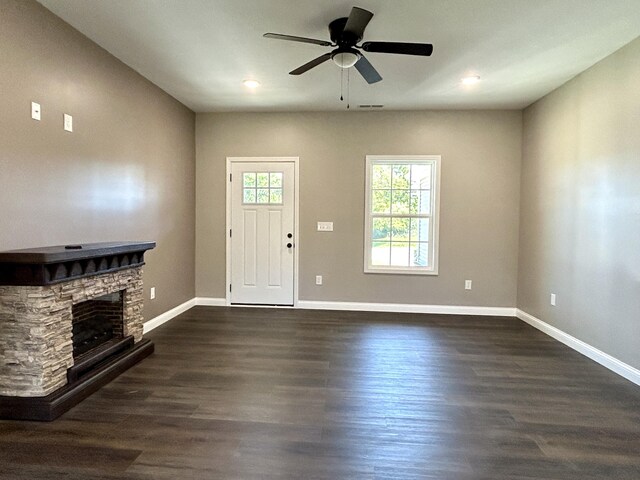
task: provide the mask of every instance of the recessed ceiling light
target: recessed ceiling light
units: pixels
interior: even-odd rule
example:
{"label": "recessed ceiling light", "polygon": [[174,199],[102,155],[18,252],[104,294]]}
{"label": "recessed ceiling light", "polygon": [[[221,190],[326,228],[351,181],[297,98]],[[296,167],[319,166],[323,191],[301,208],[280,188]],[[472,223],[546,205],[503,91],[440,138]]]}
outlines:
{"label": "recessed ceiling light", "polygon": [[466,85],[472,85],[477,83],[481,80],[479,75],[471,75],[462,78],[462,83]]}
{"label": "recessed ceiling light", "polygon": [[254,89],[260,86],[260,82],[256,81],[258,80],[246,79],[248,80],[244,80],[243,83],[246,87],[253,89]]}

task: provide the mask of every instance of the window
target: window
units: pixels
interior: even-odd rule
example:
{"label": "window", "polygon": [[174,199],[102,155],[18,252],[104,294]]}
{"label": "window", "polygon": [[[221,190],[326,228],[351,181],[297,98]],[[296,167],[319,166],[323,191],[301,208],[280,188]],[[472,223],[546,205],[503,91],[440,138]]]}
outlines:
{"label": "window", "polygon": [[243,174],[243,204],[282,204],[283,172],[247,172]]}
{"label": "window", "polygon": [[367,156],[366,165],[365,263],[364,272],[371,273],[429,274],[434,275],[438,273],[438,228],[440,156]]}

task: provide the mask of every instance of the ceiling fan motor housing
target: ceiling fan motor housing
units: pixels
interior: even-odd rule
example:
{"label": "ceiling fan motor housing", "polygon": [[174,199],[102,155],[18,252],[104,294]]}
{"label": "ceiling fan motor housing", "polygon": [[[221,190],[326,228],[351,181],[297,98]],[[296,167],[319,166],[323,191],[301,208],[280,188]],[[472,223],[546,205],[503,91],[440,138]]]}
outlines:
{"label": "ceiling fan motor housing", "polygon": [[362,38],[351,32],[345,32],[344,29],[348,19],[346,16],[333,21],[328,25],[331,41],[341,47],[346,47],[344,48],[352,47],[358,43]]}

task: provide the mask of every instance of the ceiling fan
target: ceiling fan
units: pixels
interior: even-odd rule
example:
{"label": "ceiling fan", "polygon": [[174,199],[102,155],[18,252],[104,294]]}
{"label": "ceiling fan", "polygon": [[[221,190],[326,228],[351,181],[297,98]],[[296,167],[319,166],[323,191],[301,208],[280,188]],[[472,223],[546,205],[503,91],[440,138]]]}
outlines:
{"label": "ceiling fan", "polygon": [[274,33],[265,33],[264,37],[268,38],[314,44],[327,47],[338,47],[330,52],[324,54],[290,72],[291,75],[299,75],[331,59],[341,68],[349,68],[354,66],[370,85],[383,79],[373,66],[359,50],[367,52],[399,54],[422,56],[431,56],[434,45],[423,43],[379,42],[365,42],[360,45],[356,44],[362,40],[366,28],[373,16],[373,13],[358,7],[353,7],[348,17],[338,18],[328,25],[331,42],[322,40]]}

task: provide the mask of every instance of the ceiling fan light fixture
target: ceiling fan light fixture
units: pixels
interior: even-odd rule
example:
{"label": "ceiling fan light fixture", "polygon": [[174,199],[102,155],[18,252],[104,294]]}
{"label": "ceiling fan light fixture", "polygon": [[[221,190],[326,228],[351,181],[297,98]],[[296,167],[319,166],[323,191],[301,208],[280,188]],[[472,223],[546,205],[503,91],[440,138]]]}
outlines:
{"label": "ceiling fan light fixture", "polygon": [[344,69],[349,68],[355,65],[360,58],[361,55],[355,51],[344,51],[342,52],[338,52],[333,54],[331,58],[335,64]]}
{"label": "ceiling fan light fixture", "polygon": [[251,89],[254,89],[260,86],[261,84],[257,80],[251,79],[245,79],[244,81],[243,79],[243,84],[247,87]]}
{"label": "ceiling fan light fixture", "polygon": [[478,75],[472,75],[464,77],[461,80],[462,84],[467,85],[473,85],[479,83],[481,79],[482,78]]}

